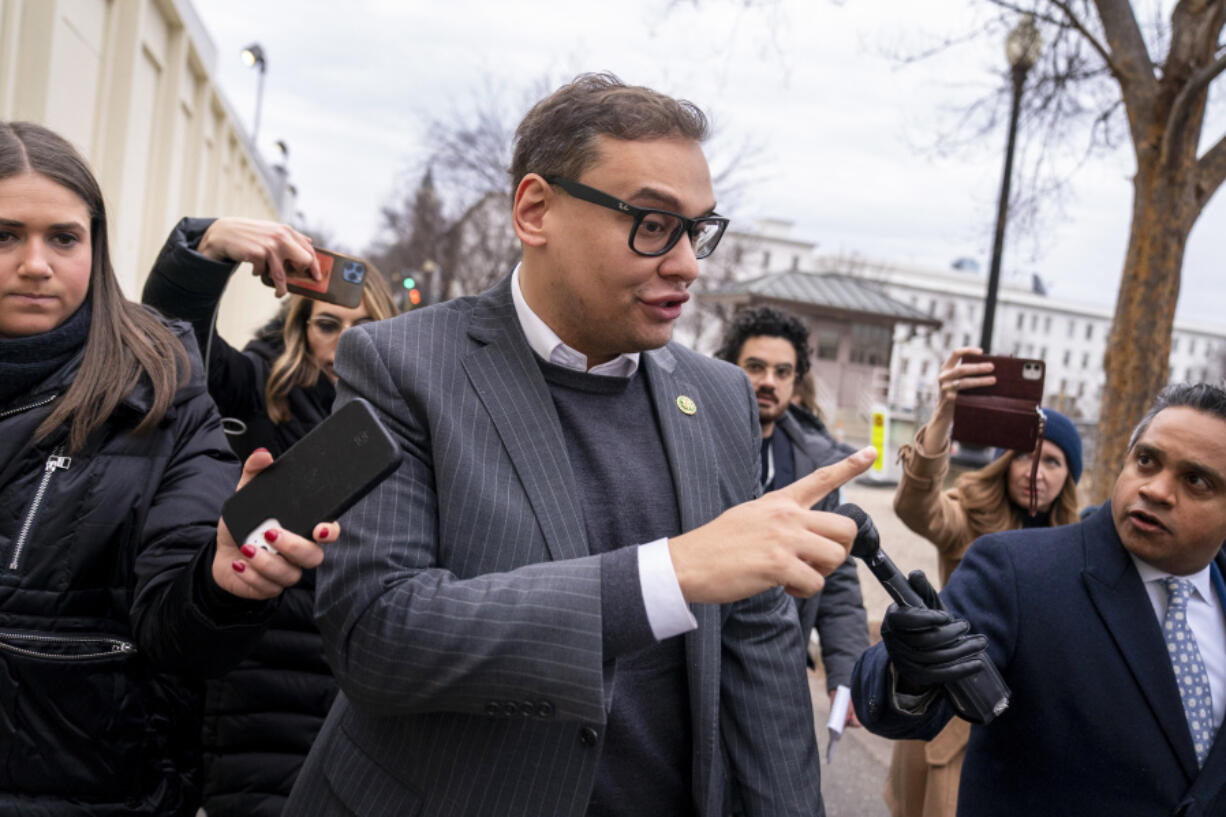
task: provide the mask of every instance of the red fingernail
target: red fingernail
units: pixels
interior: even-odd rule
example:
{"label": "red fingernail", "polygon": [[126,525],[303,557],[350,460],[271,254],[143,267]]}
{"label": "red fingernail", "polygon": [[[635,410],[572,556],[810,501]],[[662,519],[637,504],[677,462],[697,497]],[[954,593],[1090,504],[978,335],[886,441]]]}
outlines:
{"label": "red fingernail", "polygon": [[273,543],[277,540],[279,533],[275,530],[271,530],[271,529],[264,532],[263,536],[268,543]]}
{"label": "red fingernail", "polygon": [[327,538],[329,531],[327,525],[320,525],[317,529],[315,537],[317,539],[322,539]]}
{"label": "red fingernail", "polygon": [[246,563],[239,560],[235,560],[232,564],[233,569],[237,572],[241,573],[245,571],[246,567]]}
{"label": "red fingernail", "polygon": [[244,556],[251,558],[256,555],[256,549],[253,545],[249,544],[244,544],[240,549]]}

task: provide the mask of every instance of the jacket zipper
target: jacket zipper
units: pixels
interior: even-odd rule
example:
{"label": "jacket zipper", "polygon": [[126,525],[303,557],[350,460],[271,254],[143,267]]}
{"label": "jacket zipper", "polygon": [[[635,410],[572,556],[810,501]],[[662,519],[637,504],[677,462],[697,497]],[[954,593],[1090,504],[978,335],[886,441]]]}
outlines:
{"label": "jacket zipper", "polygon": [[59,395],[54,393],[38,402],[0,412],[0,419],[32,409],[47,405],[55,400]]}
{"label": "jacket zipper", "polygon": [[42,478],[14,545],[12,556],[8,568],[14,572],[19,568],[21,556],[37,513],[42,502],[46,491],[53,474],[56,470],[68,470],[71,464],[71,457],[61,456],[65,447],[61,446],[56,448],[46,461]]}
{"label": "jacket zipper", "polygon": [[[131,654],[137,652],[134,643],[121,639],[102,636],[84,637],[40,635],[7,631],[0,631],[0,650],[41,659],[66,661],[83,660],[109,656],[118,653]],[[64,655],[23,648],[6,642],[9,640],[33,642],[37,644],[82,645],[106,645],[105,649],[68,655]]]}

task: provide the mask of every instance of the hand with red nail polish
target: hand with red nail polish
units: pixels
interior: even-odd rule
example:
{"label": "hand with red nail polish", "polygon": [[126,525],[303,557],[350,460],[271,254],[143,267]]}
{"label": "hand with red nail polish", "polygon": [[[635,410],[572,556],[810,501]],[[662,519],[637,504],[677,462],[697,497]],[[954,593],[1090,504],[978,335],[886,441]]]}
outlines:
{"label": "hand with red nail polish", "polygon": [[[263,533],[264,542],[277,545],[274,552],[247,543],[239,547],[223,520],[219,520],[216,553],[214,557],[212,575],[218,586],[236,596],[256,600],[271,599],[300,580],[304,569],[314,568],[323,561],[324,553],[321,543],[335,541],[339,534],[339,526],[334,522],[316,525],[313,541],[285,529],[271,529]],[[257,449],[246,460],[238,485],[239,489],[274,460],[266,449]]]}

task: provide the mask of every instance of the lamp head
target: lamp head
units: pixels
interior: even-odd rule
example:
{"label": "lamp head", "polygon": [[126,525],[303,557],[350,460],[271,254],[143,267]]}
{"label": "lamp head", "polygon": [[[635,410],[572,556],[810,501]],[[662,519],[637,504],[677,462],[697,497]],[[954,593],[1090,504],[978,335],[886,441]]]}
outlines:
{"label": "lamp head", "polygon": [[1041,34],[1036,25],[1032,14],[1024,14],[1019,22],[1007,35],[1005,46],[1007,59],[1012,67],[1028,71],[1038,60],[1042,45],[1042,39]]}
{"label": "lamp head", "polygon": [[257,43],[252,43],[244,48],[241,53],[241,57],[244,63],[248,67],[258,67],[262,72],[266,70],[267,62],[265,53],[261,46]]}

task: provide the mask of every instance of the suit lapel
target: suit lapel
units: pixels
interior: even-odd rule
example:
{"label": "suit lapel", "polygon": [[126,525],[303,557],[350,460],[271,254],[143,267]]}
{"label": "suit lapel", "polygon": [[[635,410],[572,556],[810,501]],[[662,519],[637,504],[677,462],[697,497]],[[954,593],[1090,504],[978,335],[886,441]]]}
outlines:
{"label": "suit lapel", "polygon": [[[708,425],[702,418],[705,394],[678,372],[676,359],[667,346],[643,355],[642,360],[677,498],[682,531],[688,531],[713,519],[722,510],[716,476],[718,471]],[[722,653],[719,606],[692,604],[690,608],[698,622],[698,628],[684,636],[697,779],[694,788],[710,802],[715,753],[718,749],[719,667]],[[688,397],[697,409],[691,414],[684,413],[678,402],[679,397]]]}
{"label": "suit lapel", "polygon": [[523,486],[552,558],[559,561],[588,555],[588,543],[561,426],[549,390],[532,351],[518,323],[510,293],[510,276],[482,296],[475,308],[468,334],[482,345],[463,359],[463,366],[471,384],[486,409]]}
{"label": "suit lapel", "polygon": [[1155,719],[1190,780],[1197,778],[1198,768],[1184,711],[1159,624],[1152,612],[1152,606],[1130,558],[1116,531],[1108,503],[1082,526],[1081,532],[1086,558],[1086,567],[1082,575],[1088,595],[1147,701]]}

